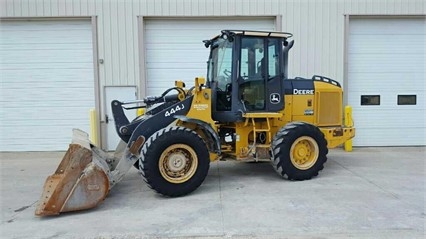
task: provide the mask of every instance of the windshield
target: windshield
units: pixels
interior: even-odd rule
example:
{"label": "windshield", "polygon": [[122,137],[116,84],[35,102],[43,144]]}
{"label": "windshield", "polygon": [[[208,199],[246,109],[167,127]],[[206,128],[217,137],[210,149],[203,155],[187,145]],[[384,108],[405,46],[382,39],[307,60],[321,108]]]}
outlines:
{"label": "windshield", "polygon": [[229,41],[222,38],[218,38],[215,42],[212,43],[210,57],[208,63],[208,73],[207,75],[208,81],[213,82],[213,81],[217,82],[217,85],[220,89],[225,90],[225,85],[231,82],[232,57],[232,52],[233,42],[229,42]]}

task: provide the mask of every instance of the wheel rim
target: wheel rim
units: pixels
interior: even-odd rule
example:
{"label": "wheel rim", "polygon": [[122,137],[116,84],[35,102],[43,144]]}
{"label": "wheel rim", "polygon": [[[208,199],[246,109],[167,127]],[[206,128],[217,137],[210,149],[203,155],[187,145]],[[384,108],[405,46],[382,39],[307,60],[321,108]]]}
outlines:
{"label": "wheel rim", "polygon": [[299,138],[292,144],[290,151],[290,155],[292,164],[297,168],[301,170],[306,170],[310,168],[317,162],[319,153],[319,148],[317,142],[311,137],[307,136],[303,136]]}
{"label": "wheel rim", "polygon": [[170,146],[164,150],[160,157],[159,163],[159,167],[161,175],[169,182],[177,184],[182,183],[187,181],[195,174],[198,164],[198,160],[197,156],[195,152],[192,148],[187,145],[183,144],[175,144]]}

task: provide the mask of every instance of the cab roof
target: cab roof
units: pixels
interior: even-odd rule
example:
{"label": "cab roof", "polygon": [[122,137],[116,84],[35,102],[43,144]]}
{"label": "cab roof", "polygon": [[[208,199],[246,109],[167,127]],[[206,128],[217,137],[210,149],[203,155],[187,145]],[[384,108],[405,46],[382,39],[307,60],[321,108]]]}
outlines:
{"label": "cab roof", "polygon": [[264,31],[250,30],[222,30],[221,32],[222,34],[233,35],[233,34],[238,35],[254,36],[273,37],[285,38],[285,39],[289,38],[293,36],[293,34],[285,32]]}
{"label": "cab roof", "polygon": [[203,42],[206,48],[210,46],[215,40],[221,37],[231,37],[235,35],[253,36],[264,37],[271,37],[284,38],[285,41],[289,38],[293,36],[293,34],[285,32],[264,31],[250,30],[223,30],[222,29],[221,34],[217,35],[211,39],[209,40],[203,40]]}

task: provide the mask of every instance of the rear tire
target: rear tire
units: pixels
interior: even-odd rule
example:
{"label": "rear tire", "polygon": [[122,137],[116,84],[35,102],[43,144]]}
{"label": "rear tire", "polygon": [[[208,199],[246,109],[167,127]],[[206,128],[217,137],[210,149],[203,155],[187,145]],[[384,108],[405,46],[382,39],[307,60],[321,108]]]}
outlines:
{"label": "rear tire", "polygon": [[159,193],[166,196],[175,197],[185,195],[192,192],[199,187],[204,180],[208,173],[210,160],[208,150],[202,138],[195,132],[187,128],[175,126],[159,130],[150,137],[144,145],[141,152],[140,166],[139,167],[145,180],[150,187]]}
{"label": "rear tire", "polygon": [[327,160],[326,156],[328,152],[327,143],[323,134],[316,126],[302,122],[292,122],[280,129],[275,136],[272,143],[272,163],[274,168],[280,176],[293,180],[306,180],[318,175],[319,172],[324,168],[324,164]]}

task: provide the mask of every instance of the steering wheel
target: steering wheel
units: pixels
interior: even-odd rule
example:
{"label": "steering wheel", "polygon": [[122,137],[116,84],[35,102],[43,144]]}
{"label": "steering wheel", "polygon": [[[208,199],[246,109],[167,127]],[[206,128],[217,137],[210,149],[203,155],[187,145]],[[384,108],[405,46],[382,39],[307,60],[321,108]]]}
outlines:
{"label": "steering wheel", "polygon": [[230,78],[228,77],[231,77],[232,72],[230,70],[226,69],[224,69],[223,73],[226,77]]}

